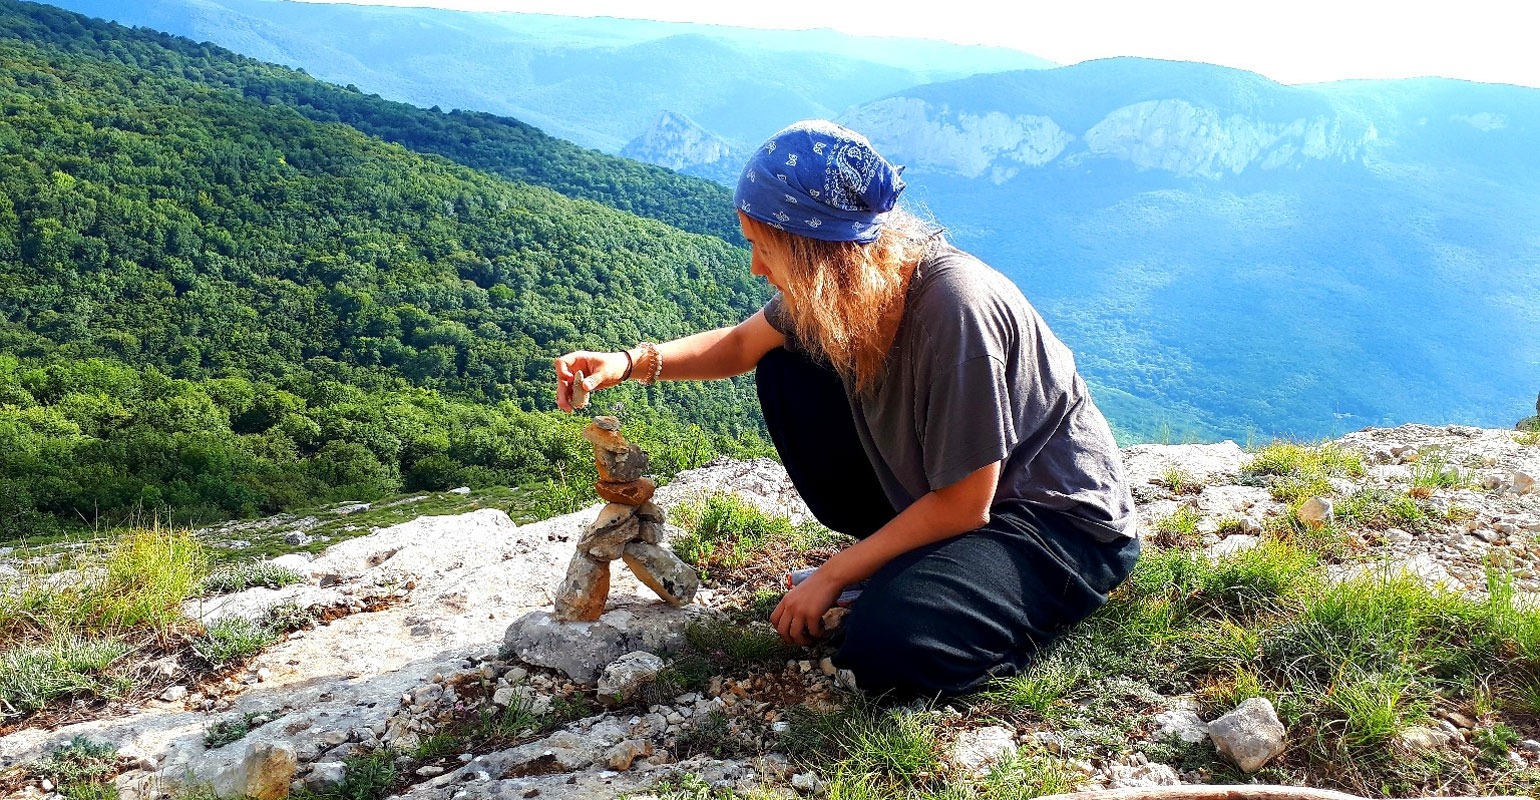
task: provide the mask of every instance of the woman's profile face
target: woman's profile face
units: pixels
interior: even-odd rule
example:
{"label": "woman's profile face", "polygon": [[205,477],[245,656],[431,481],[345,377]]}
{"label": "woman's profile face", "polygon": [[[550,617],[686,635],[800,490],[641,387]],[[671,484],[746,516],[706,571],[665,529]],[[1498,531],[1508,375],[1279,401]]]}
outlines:
{"label": "woman's profile face", "polygon": [[751,274],[765,277],[770,284],[785,294],[783,278],[785,274],[781,253],[777,252],[771,240],[767,237],[755,237],[747,217],[739,212],[740,227],[744,236],[750,243],[752,252],[751,265]]}

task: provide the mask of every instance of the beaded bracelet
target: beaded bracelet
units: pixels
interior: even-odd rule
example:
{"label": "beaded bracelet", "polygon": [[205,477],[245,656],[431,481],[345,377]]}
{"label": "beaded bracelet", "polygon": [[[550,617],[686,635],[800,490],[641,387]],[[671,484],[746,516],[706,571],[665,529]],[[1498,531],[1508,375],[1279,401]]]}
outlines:
{"label": "beaded bracelet", "polygon": [[638,344],[638,347],[645,349],[652,359],[652,368],[650,376],[645,379],[640,379],[644,384],[651,385],[656,383],[660,379],[663,364],[661,355],[656,345],[650,342],[643,341]]}

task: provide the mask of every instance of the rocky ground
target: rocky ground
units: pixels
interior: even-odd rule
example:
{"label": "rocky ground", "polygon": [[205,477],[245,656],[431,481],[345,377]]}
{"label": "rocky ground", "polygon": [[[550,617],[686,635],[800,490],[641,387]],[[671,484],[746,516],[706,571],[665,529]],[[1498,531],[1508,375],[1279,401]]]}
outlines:
{"label": "rocky ground", "polygon": [[[816,795],[822,779],[779,744],[797,706],[828,710],[853,701],[849,683],[816,648],[748,675],[714,675],[699,689],[666,694],[648,680],[670,656],[688,649],[687,627],[750,608],[755,586],[709,585],[689,608],[664,607],[624,569],[616,569],[609,610],[597,623],[554,624],[547,614],[575,542],[598,511],[598,507],[520,526],[495,509],[413,519],[332,545],[318,554],[290,554],[277,560],[306,579],[280,589],[254,589],[189,603],[188,614],[206,623],[233,615],[262,619],[276,606],[332,610],[324,624],[293,632],[241,668],[210,682],[172,686],[151,703],[109,705],[90,720],[51,729],[27,728],[0,737],[0,770],[30,762],[79,735],[115,744],[124,769],[116,781],[122,798],[152,797],[195,783],[208,783],[222,796],[276,797],[294,788],[321,791],[343,779],[344,759],[380,752],[406,773],[397,793],[408,798],[605,798],[646,792],[683,774],[720,788]],[[1456,473],[1460,486],[1428,489],[1418,501],[1443,511],[1436,524],[1356,530],[1352,550],[1335,569],[1397,568],[1469,593],[1483,593],[1490,565],[1510,568],[1518,591],[1531,601],[1540,598],[1540,503],[1531,478],[1540,474],[1540,445],[1519,443],[1512,431],[1410,425],[1349,434],[1336,443],[1365,456],[1365,475],[1334,479],[1324,507],[1373,485],[1404,494],[1433,460]],[[1125,464],[1146,524],[1188,508],[1196,512],[1195,544],[1216,555],[1253,546],[1271,521],[1290,511],[1266,489],[1240,479],[1250,455],[1229,442],[1215,445],[1143,445],[1125,449]],[[680,475],[657,493],[666,510],[691,498],[725,490],[797,523],[809,515],[777,464],[723,462]],[[950,768],[973,772],[1022,743],[1068,747],[1026,727],[1013,727],[944,706],[927,711],[944,720]],[[1204,777],[1152,761],[1132,746],[1121,752],[1063,752],[1084,788],[1154,785]],[[1199,743],[1225,725],[1203,720],[1180,698],[1169,698],[1143,727]],[[1511,758],[1534,763],[1540,742],[1516,743]],[[54,788],[33,780],[15,788],[20,796],[42,797]]]}

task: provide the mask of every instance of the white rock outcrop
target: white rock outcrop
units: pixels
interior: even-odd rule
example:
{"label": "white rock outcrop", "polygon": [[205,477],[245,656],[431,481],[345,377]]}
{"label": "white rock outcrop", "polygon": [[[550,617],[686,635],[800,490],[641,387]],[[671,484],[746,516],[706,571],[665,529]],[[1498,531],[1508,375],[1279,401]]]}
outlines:
{"label": "white rock outcrop", "polygon": [[1047,116],[1027,114],[1013,115],[997,111],[973,114],[930,104],[917,98],[893,97],[855,108],[842,122],[868,136],[885,154],[901,162],[933,167],[972,178],[984,176],[999,184],[1015,176],[1022,166],[1039,167],[1056,159],[1075,138]]}

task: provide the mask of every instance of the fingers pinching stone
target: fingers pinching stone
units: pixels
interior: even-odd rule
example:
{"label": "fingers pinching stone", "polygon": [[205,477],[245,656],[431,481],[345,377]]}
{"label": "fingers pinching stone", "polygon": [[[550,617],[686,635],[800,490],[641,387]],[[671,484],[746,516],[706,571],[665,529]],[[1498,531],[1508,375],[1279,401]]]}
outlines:
{"label": "fingers pinching stone", "polygon": [[[583,429],[583,436],[595,446],[595,462],[601,478],[595,485],[597,493],[608,502],[580,539],[555,602],[557,618],[567,621],[594,621],[603,613],[610,584],[609,561],[622,558],[639,579],[667,602],[675,606],[689,604],[698,590],[699,578],[694,568],[680,560],[670,549],[661,545],[665,515],[662,509],[650,501],[657,484],[642,474],[650,461],[646,453],[620,436],[618,418],[601,415]],[[579,371],[574,386],[574,406],[579,408],[576,391],[584,376]]]}
{"label": "fingers pinching stone", "polygon": [[572,383],[571,406],[575,409],[583,409],[587,406],[590,392],[586,387],[584,383],[585,379],[585,373],[581,370],[577,370],[574,375],[574,379]]}

